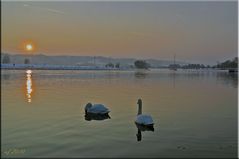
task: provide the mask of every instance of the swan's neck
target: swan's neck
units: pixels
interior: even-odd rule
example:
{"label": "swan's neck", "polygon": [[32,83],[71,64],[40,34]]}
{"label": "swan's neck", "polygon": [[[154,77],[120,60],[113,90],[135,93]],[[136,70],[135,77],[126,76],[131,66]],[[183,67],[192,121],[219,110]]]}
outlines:
{"label": "swan's neck", "polygon": [[138,115],[142,114],[142,104],[138,104]]}

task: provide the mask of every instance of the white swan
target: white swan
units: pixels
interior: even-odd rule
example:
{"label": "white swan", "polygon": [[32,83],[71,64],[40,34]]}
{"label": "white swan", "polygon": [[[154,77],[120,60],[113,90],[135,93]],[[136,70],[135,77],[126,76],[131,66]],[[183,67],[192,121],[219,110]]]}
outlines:
{"label": "white swan", "polygon": [[110,112],[109,109],[104,106],[105,105],[100,104],[96,104],[92,105],[93,104],[89,103],[85,106],[85,113],[88,114],[89,113],[103,115],[104,114],[108,114]]}
{"label": "white swan", "polygon": [[149,115],[142,114],[142,101],[140,98],[137,103],[138,105],[138,112],[137,117],[135,123],[143,126],[148,126],[153,128],[153,124],[154,124],[152,117]]}

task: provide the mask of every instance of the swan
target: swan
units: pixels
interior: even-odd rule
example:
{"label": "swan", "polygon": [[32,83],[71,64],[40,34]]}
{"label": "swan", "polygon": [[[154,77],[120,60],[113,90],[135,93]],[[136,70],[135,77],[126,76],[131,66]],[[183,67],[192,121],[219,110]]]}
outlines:
{"label": "swan", "polygon": [[97,114],[101,115],[108,114],[110,112],[109,109],[104,106],[105,105],[100,104],[96,104],[92,105],[93,104],[89,103],[85,106],[85,114],[90,114],[88,113],[93,114]]}
{"label": "swan", "polygon": [[142,114],[142,100],[140,99],[139,98],[137,103],[138,105],[138,112],[137,117],[135,122],[137,127],[142,131],[148,131],[146,130],[154,131],[154,126],[153,128],[154,123],[152,117],[149,115]]}

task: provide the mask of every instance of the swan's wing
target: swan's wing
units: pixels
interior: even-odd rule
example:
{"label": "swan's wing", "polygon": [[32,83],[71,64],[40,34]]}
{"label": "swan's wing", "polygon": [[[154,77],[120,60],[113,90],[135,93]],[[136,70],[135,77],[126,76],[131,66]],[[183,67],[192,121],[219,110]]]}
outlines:
{"label": "swan's wing", "polygon": [[136,121],[136,123],[145,125],[149,125],[154,124],[153,121],[152,117],[150,115],[146,115],[140,114],[142,115],[138,115]]}
{"label": "swan's wing", "polygon": [[89,112],[93,113],[97,113],[102,114],[111,112],[103,105],[101,104],[95,104],[90,108]]}

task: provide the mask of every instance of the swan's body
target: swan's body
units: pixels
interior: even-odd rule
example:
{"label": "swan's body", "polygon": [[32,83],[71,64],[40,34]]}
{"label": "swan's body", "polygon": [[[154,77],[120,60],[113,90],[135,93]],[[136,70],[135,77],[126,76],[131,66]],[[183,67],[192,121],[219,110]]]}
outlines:
{"label": "swan's body", "polygon": [[150,115],[140,114],[139,116],[138,114],[135,122],[138,124],[146,125],[150,125],[154,124],[153,121],[152,117]]}
{"label": "swan's body", "polygon": [[107,109],[104,105],[100,104],[96,104],[92,105],[93,104],[89,103],[85,106],[85,113],[88,114],[86,113],[99,114],[103,114],[101,115],[106,114],[108,114],[110,112],[108,108]]}

